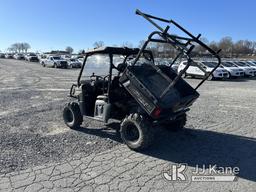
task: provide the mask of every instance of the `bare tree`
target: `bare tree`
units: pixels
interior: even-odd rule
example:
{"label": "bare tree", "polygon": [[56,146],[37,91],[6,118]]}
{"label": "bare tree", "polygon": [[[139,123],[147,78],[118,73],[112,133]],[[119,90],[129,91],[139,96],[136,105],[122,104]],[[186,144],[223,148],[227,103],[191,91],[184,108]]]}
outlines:
{"label": "bare tree", "polygon": [[223,56],[227,56],[232,57],[233,55],[233,45],[234,45],[231,37],[225,37],[221,39],[219,43],[219,48],[222,49],[221,55],[222,54]]}
{"label": "bare tree", "polygon": [[142,48],[143,44],[144,46],[145,40],[140,40],[142,41],[139,41],[138,47],[141,48]]}
{"label": "bare tree", "polygon": [[73,49],[71,46],[67,46],[65,50],[70,54],[72,54],[74,50]]}
{"label": "bare tree", "polygon": [[93,44],[94,48],[104,47],[102,46],[104,46],[104,42],[102,41],[98,41]]}
{"label": "bare tree", "polygon": [[218,43],[214,41],[212,41],[209,45],[209,47],[215,51],[218,51],[219,50]]}
{"label": "bare tree", "polygon": [[14,45],[13,43],[9,49],[11,52],[15,52],[20,51],[19,46],[19,44],[18,43],[14,43]]}
{"label": "bare tree", "polygon": [[27,53],[27,51],[31,48],[30,44],[29,44],[25,42],[26,43],[22,43],[22,47],[25,52]]}
{"label": "bare tree", "polygon": [[133,44],[127,41],[123,43],[122,46],[124,47],[133,48]]}
{"label": "bare tree", "polygon": [[83,50],[79,50],[78,53],[80,55],[85,54],[85,50],[81,49]]}

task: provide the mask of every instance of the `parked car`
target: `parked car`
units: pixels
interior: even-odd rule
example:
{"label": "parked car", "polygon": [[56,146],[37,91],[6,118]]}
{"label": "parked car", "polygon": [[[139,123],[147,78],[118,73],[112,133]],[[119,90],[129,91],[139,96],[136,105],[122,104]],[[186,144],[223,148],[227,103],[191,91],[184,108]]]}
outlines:
{"label": "parked car", "polygon": [[77,56],[78,61],[82,63],[84,62],[84,56]]}
{"label": "parked car", "polygon": [[5,58],[5,54],[4,53],[0,53],[0,58]]}
{"label": "parked car", "polygon": [[248,77],[255,76],[256,72],[256,69],[252,67],[244,62],[240,61],[236,61],[238,62],[233,62],[236,66],[244,70],[245,74],[245,76],[250,76]]}
{"label": "parked car", "polygon": [[[185,78],[186,76],[197,77],[204,77],[207,75],[200,67],[204,69],[207,73],[209,73],[215,68],[216,64],[217,63],[212,62],[208,62],[202,61],[204,62],[198,61],[194,61],[196,62],[191,63],[185,74]],[[229,78],[229,74],[228,71],[223,68],[218,67],[209,78],[209,80],[214,79],[222,79]],[[187,63],[187,61],[182,61],[179,66],[178,69],[178,73],[179,73],[186,67]]]}
{"label": "parked car", "polygon": [[225,61],[223,63],[222,61],[221,67],[222,67],[226,70],[228,71],[230,78],[237,77],[243,77],[244,75],[245,74],[243,69],[239,68],[231,62]]}
{"label": "parked car", "polygon": [[68,65],[67,61],[63,59],[59,56],[49,56],[43,61],[42,62],[42,66],[45,67],[63,68],[67,68],[68,66]]}
{"label": "parked car", "polygon": [[13,58],[13,54],[11,53],[6,53],[5,56],[6,59],[12,59]]}
{"label": "parked car", "polygon": [[82,64],[78,59],[70,58],[72,59],[67,59],[69,69],[70,68],[81,68]]}
{"label": "parked car", "polygon": [[256,62],[254,61],[247,61],[248,64],[252,66],[256,66]]}
{"label": "parked car", "polygon": [[[256,69],[256,63],[251,61],[245,61],[245,63],[251,67],[254,67],[252,68]],[[255,75],[253,76],[256,76],[256,72]]]}
{"label": "parked car", "polygon": [[14,56],[15,59],[20,60],[24,60],[25,59],[24,55],[20,53],[16,53]]}
{"label": "parked car", "polygon": [[47,55],[43,54],[39,55],[38,57],[40,64],[43,64],[46,59],[47,59]]}
{"label": "parked car", "polygon": [[39,62],[39,60],[36,54],[34,53],[29,53],[25,56],[25,60],[27,61],[34,62]]}

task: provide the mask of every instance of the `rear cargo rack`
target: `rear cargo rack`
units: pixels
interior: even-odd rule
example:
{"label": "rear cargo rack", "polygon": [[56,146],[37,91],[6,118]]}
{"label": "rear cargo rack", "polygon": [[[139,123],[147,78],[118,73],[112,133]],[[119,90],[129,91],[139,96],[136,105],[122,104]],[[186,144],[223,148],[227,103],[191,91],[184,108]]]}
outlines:
{"label": "rear cargo rack", "polygon": [[[185,29],[180,25],[173,20],[169,20],[161,18],[144,13],[137,9],[136,14],[141,16],[151,23],[155,27],[159,30],[153,32],[149,35],[147,40],[146,40],[132,64],[133,67],[137,62],[146,48],[148,43],[152,42],[165,43],[169,44],[175,48],[178,52],[171,65],[170,64],[170,68],[179,58],[184,57],[187,59],[187,63],[185,67],[169,85],[163,92],[159,98],[163,98],[168,91],[174,86],[186,71],[189,67],[192,64],[193,60],[191,56],[192,51],[195,47],[195,43],[196,44],[204,48],[209,54],[217,59],[217,64],[215,68],[210,72],[206,73],[207,74],[199,84],[195,88],[196,91],[212,74],[221,64],[221,59],[218,54],[219,54],[221,50],[215,51],[208,46],[200,40],[201,34],[195,36]],[[186,34],[186,37],[175,35],[168,32],[171,27],[174,27],[185,34]],[[163,28],[155,22],[156,20],[169,24],[164,28]],[[160,38],[154,38],[155,35],[158,35]]]}

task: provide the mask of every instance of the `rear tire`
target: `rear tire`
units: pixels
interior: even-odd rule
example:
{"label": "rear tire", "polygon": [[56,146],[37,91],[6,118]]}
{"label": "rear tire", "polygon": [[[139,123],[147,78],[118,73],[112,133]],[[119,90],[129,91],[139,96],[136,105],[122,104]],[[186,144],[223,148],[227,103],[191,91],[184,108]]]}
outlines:
{"label": "rear tire", "polygon": [[63,114],[63,118],[66,125],[72,129],[78,129],[82,123],[83,122],[83,118],[81,114],[80,109],[78,104],[74,102],[70,103],[69,103],[64,107]]}
{"label": "rear tire", "polygon": [[125,118],[121,124],[120,133],[122,139],[127,146],[131,149],[138,151],[145,149],[151,145],[153,141],[153,130],[149,122],[140,115],[136,113],[134,113]]}
{"label": "rear tire", "polygon": [[183,114],[176,118],[176,120],[168,122],[168,123],[163,124],[166,128],[167,129],[175,132],[179,131],[183,129],[186,123],[187,119],[186,113]]}

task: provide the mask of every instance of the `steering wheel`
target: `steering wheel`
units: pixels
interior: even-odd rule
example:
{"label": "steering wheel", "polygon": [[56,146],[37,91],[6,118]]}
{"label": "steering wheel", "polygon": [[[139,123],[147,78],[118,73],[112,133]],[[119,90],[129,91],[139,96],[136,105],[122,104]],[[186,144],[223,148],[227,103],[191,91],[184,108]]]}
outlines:
{"label": "steering wheel", "polygon": [[[95,73],[93,73],[90,77],[91,82],[92,81],[95,81],[100,79],[104,80],[105,79],[101,76],[95,75]],[[91,79],[94,78],[96,79]]]}

